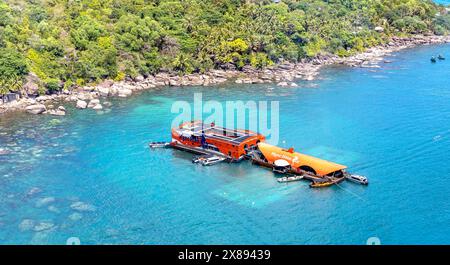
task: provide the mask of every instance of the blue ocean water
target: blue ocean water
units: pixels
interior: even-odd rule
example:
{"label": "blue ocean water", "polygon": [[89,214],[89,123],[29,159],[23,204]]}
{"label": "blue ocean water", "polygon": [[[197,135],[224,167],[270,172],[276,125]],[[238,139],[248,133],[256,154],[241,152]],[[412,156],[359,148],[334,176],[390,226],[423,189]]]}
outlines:
{"label": "blue ocean water", "polygon": [[438,4],[449,5],[450,4],[450,0],[434,0],[434,2]]}
{"label": "blue ocean water", "polygon": [[[318,81],[299,82],[299,88],[278,88],[274,84],[256,85],[237,85],[233,83],[217,87],[167,88],[150,91],[122,100],[112,100],[113,105],[109,110],[98,112],[91,110],[77,111],[68,106],[68,115],[64,117],[37,116],[22,114],[0,116],[0,146],[3,150],[0,160],[0,244],[65,244],[69,237],[78,237],[82,244],[365,244],[369,237],[378,237],[382,244],[450,244],[450,188],[447,181],[450,174],[450,64],[449,60],[431,64],[429,58],[436,54],[450,55],[450,45],[438,45],[411,49],[394,54],[378,69],[331,67],[322,70]],[[367,187],[346,182],[334,187],[323,189],[310,189],[307,182],[278,184],[271,171],[246,163],[224,164],[208,167],[192,165],[189,154],[169,149],[150,151],[146,145],[151,140],[170,140],[169,129],[175,114],[170,113],[171,104],[178,99],[192,101],[194,92],[202,92],[204,100],[280,100],[280,136],[282,141],[302,152],[348,165],[351,171],[366,175],[372,183]]]}

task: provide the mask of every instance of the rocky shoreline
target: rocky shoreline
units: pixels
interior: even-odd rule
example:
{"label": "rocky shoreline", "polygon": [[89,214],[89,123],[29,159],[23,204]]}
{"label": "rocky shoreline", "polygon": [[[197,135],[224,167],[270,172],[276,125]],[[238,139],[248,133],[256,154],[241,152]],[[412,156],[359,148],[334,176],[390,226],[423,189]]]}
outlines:
{"label": "rocky shoreline", "polygon": [[56,94],[33,97],[23,98],[7,103],[0,103],[0,114],[11,111],[25,111],[32,114],[45,114],[61,116],[67,114],[62,102],[73,102],[78,109],[90,108],[96,110],[101,110],[105,106],[109,106],[108,97],[116,97],[125,98],[139,91],[166,86],[208,86],[220,84],[233,80],[238,84],[250,84],[275,83],[281,87],[296,87],[294,80],[302,80],[309,81],[314,80],[319,73],[321,67],[328,65],[343,65],[354,67],[378,68],[384,57],[390,53],[420,45],[424,45],[444,43],[450,43],[450,36],[430,36],[416,35],[408,38],[393,37],[389,43],[371,48],[362,53],[348,57],[339,57],[334,55],[322,56],[296,63],[283,63],[260,70],[247,66],[240,71],[234,70],[212,70],[205,74],[193,74],[182,76],[161,73],[147,77],[139,76],[133,79],[117,82],[107,80],[95,86],[89,86],[79,87],[71,91],[65,90]]}

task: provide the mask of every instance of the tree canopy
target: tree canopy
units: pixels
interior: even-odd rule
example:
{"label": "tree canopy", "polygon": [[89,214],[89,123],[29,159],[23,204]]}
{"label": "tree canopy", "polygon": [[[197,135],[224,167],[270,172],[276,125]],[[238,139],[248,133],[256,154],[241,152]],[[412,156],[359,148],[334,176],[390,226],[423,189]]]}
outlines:
{"label": "tree canopy", "polygon": [[[42,80],[42,84],[49,90],[61,89],[64,83],[81,85],[107,78],[119,80],[127,76],[145,75],[163,71],[172,71],[181,73],[202,72],[215,68],[231,65],[239,69],[246,65],[261,68],[283,60],[296,61],[321,54],[334,54],[346,56],[387,41],[390,36],[423,33],[446,34],[450,28],[450,19],[444,8],[427,0],[192,0],[3,0],[0,3],[0,81],[5,86],[21,81],[28,72],[33,72]],[[380,26],[384,31],[374,30]]]}

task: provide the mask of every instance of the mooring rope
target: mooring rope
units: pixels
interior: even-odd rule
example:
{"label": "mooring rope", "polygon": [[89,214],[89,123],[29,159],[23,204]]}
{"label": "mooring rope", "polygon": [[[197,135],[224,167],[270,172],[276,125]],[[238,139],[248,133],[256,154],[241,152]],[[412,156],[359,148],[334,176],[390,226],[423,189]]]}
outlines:
{"label": "mooring rope", "polygon": [[341,189],[349,193],[355,197],[365,202],[367,202],[366,200],[357,194],[354,193],[349,190],[346,189],[340,186],[339,183],[335,183],[335,185],[336,185]]}

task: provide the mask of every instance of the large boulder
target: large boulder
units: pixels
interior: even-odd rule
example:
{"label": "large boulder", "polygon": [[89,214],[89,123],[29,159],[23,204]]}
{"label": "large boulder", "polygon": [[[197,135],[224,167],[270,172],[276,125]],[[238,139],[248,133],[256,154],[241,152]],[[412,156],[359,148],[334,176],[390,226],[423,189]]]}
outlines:
{"label": "large boulder", "polygon": [[102,110],[103,108],[101,104],[97,104],[93,107],[91,107],[95,110]]}
{"label": "large boulder", "polygon": [[98,99],[92,99],[87,106],[88,108],[92,108],[97,105],[101,103],[100,102]]}
{"label": "large boulder", "polygon": [[60,106],[56,109],[52,109],[47,111],[46,113],[52,115],[58,116],[62,116],[66,115],[66,109],[62,106]]}
{"label": "large boulder", "polygon": [[27,94],[28,95],[38,95],[39,89],[40,79],[34,73],[30,73],[26,76],[25,81],[25,85],[24,83],[23,88]]}
{"label": "large boulder", "polygon": [[97,87],[107,88],[111,87],[114,83],[114,81],[110,80],[105,80],[99,84],[98,85]]}
{"label": "large boulder", "polygon": [[43,102],[47,101],[51,99],[51,97],[44,95],[43,96],[39,96],[34,99],[38,102]]}
{"label": "large boulder", "polygon": [[41,104],[34,104],[36,105],[31,105],[26,107],[25,109],[28,113],[35,114],[40,114],[46,111],[46,109],[45,105]]}
{"label": "large boulder", "polygon": [[132,90],[127,88],[121,88],[118,92],[118,96],[121,97],[126,97],[131,95],[132,94]]}
{"label": "large boulder", "polygon": [[0,148],[0,155],[6,155],[10,153],[10,151],[6,149],[2,148]]}
{"label": "large boulder", "polygon": [[97,90],[99,92],[100,96],[105,97],[107,97],[110,93],[110,88],[108,87],[98,87]]}
{"label": "large boulder", "polygon": [[189,80],[189,84],[192,85],[198,86],[203,84],[203,80],[201,76],[197,75],[193,75],[188,78]]}
{"label": "large boulder", "polygon": [[51,110],[49,113],[49,114],[57,116],[65,116],[66,114],[66,112],[65,111],[55,110]]}
{"label": "large boulder", "polygon": [[86,102],[82,100],[78,100],[76,103],[76,108],[83,109],[85,109],[87,107],[87,103]]}
{"label": "large boulder", "polygon": [[289,86],[288,82],[282,81],[284,82],[280,82],[276,85],[278,86],[285,87]]}
{"label": "large boulder", "polygon": [[134,79],[136,82],[142,82],[146,79],[141,75],[136,76]]}
{"label": "large boulder", "polygon": [[181,84],[179,81],[172,79],[169,80],[169,85],[172,86],[180,86]]}

